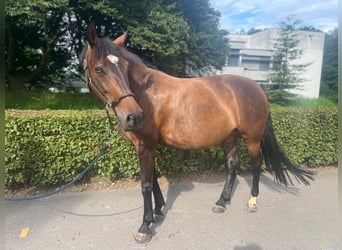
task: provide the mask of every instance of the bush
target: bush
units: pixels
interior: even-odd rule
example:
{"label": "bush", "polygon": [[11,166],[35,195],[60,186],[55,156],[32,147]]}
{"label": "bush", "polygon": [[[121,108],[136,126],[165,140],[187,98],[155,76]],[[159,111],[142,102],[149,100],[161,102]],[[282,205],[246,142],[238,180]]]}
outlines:
{"label": "bush", "polygon": [[278,110],[272,114],[276,136],[280,144],[289,157],[297,164],[305,164],[309,166],[314,166],[337,164],[337,144],[338,138],[337,131],[338,127],[337,108],[306,109],[293,109],[282,109]]}
{"label": "bush", "polygon": [[[5,120],[5,180],[6,188],[11,189],[32,186],[46,186],[68,182],[84,169],[108,140],[108,125],[104,110],[70,111],[19,111],[7,110]],[[277,109],[272,111],[273,121],[277,137],[284,150],[293,161],[298,164],[305,164],[312,167],[335,164],[337,160],[337,108],[330,109]],[[160,146],[157,153],[156,165],[160,173],[166,175],[208,170],[224,170],[224,165],[223,153],[220,147],[199,151],[182,151]],[[140,172],[136,155],[130,143],[123,139],[121,135],[117,134],[112,141],[112,149],[98,160],[87,176],[101,175],[111,180],[124,177],[137,178]],[[249,162],[244,143],[239,140],[239,156],[242,162],[240,168],[243,172],[249,168]]]}

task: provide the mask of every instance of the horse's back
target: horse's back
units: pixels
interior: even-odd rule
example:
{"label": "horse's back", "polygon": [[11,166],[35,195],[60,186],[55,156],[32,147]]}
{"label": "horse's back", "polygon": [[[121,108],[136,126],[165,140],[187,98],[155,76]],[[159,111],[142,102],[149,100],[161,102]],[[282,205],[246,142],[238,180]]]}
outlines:
{"label": "horse's back", "polygon": [[[248,118],[252,120],[261,118],[268,115],[268,103],[266,95],[262,88],[252,79],[236,75],[231,75],[227,74],[225,75],[220,75],[204,77],[203,80],[208,81],[217,94],[229,107],[234,109],[237,115],[241,118],[247,119]],[[260,114],[262,117],[259,117]]]}
{"label": "horse's back", "polygon": [[225,74],[227,75],[223,75],[209,76],[203,79],[207,78],[212,80],[210,81],[217,82],[220,86],[221,84],[224,86],[228,87],[232,93],[236,96],[237,100],[241,100],[244,98],[251,98],[251,102],[255,99],[259,99],[261,100],[258,100],[263,102],[263,104],[267,104],[267,99],[265,94],[260,85],[259,85],[253,80],[249,78],[236,75]]}

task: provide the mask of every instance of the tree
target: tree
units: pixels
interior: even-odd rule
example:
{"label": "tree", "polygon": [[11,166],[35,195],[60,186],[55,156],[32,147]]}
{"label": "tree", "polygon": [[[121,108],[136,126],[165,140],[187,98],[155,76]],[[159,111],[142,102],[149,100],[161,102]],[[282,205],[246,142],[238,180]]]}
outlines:
{"label": "tree", "polygon": [[[132,51],[159,69],[175,75],[181,74],[184,66],[181,59],[182,53],[189,53],[188,43],[190,39],[188,34],[189,26],[185,19],[175,9],[175,3],[164,3],[164,1],[158,0],[151,1],[149,0],[133,0],[129,1],[106,1],[92,4],[92,7],[106,15],[116,17],[116,22],[114,26],[119,22],[124,30],[128,30],[129,38],[127,45]],[[101,19],[95,22],[101,24]],[[106,34],[111,36],[110,32],[105,32]]]}
{"label": "tree", "polygon": [[[189,49],[186,53],[182,52],[182,64],[190,67],[194,67],[195,70],[200,69],[209,65],[217,69],[221,69],[226,63],[229,51],[228,40],[225,36],[229,33],[227,31],[219,29],[220,13],[214,9],[210,7],[210,4],[208,0],[180,0],[176,1],[176,9],[183,17],[187,22],[189,26],[188,35],[189,38],[187,42]],[[184,76],[185,72],[183,72]]]}
{"label": "tree", "polygon": [[186,67],[191,61],[196,69],[210,65],[217,68],[224,66],[228,52],[228,40],[224,37],[225,32],[218,29],[219,13],[211,8],[208,0],[201,0],[200,5],[196,3],[195,10],[191,8],[191,1],[169,0],[121,0],[115,1],[105,0],[101,1],[89,0],[56,0],[52,1],[24,0],[8,0],[5,7],[6,25],[5,34],[6,38],[5,53],[6,66],[5,73],[7,85],[15,89],[22,88],[25,83],[36,86],[44,84],[55,84],[77,76],[81,70],[77,65],[78,56],[84,46],[87,26],[91,21],[95,21],[101,35],[114,38],[126,31],[130,34],[126,46],[132,51],[156,67],[173,75],[184,76]]}
{"label": "tree", "polygon": [[316,32],[322,32],[322,31],[312,26],[304,26],[297,29],[300,30],[307,31]]}
{"label": "tree", "polygon": [[255,34],[262,31],[262,29],[258,29],[252,28],[248,30],[247,33],[249,35]]}
{"label": "tree", "polygon": [[[38,84],[41,82],[49,82],[54,81],[51,79],[63,78],[65,74],[63,70],[63,66],[70,56],[68,49],[68,42],[65,38],[66,27],[65,16],[65,7],[67,4],[67,0],[43,1],[32,0],[28,1],[21,1],[7,0],[5,8],[6,35],[5,52],[5,57],[6,61],[5,68],[5,76],[7,81],[7,85],[13,89],[21,89],[25,83],[34,82]],[[58,48],[55,47],[58,42],[59,44]]]}
{"label": "tree", "polygon": [[[129,40],[127,45],[137,54],[153,64],[158,68],[171,74],[179,76],[186,76],[186,70],[187,66],[191,66],[196,69],[200,69],[206,66],[210,66],[220,69],[226,64],[228,53],[228,41],[225,37],[227,32],[219,29],[219,25],[220,13],[211,8],[208,0],[200,0],[196,1],[184,0],[133,0],[129,1],[93,1],[89,6],[105,14],[108,20],[112,17],[116,17],[115,24],[120,23],[124,29],[129,30]],[[89,1],[78,1],[79,2],[85,2],[89,5]]]}
{"label": "tree", "polygon": [[300,76],[306,69],[309,64],[296,64],[292,61],[300,58],[303,52],[302,50],[297,47],[299,43],[296,33],[296,26],[301,22],[291,15],[279,23],[280,29],[279,37],[277,38],[274,46],[275,50],[272,61],[271,72],[267,77],[269,83],[267,86],[268,97],[270,102],[282,105],[288,104],[291,99],[297,95],[293,93],[293,90],[300,88],[303,81],[306,81]]}
{"label": "tree", "polygon": [[336,103],[337,103],[338,99],[338,53],[336,53],[338,50],[338,30],[336,27],[334,30],[326,34],[324,48],[323,61],[321,81],[320,90],[320,96],[326,97],[326,98],[330,99]]}

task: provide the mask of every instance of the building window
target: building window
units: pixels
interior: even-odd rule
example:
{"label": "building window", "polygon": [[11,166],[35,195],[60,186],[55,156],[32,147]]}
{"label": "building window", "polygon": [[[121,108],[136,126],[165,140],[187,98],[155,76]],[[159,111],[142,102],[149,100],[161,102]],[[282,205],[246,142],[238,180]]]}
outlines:
{"label": "building window", "polygon": [[270,62],[268,61],[261,61],[259,65],[259,67],[260,65],[259,70],[263,71],[267,71],[270,70]]}
{"label": "building window", "polygon": [[247,59],[242,59],[242,63],[241,65],[242,67],[247,69],[250,70],[258,70],[259,68],[259,62],[255,60]]}
{"label": "building window", "polygon": [[270,57],[260,56],[252,56],[248,55],[250,56],[243,56],[242,59],[241,67],[243,67],[249,70],[255,70],[266,71],[270,69]]}
{"label": "building window", "polygon": [[239,56],[235,55],[230,55],[232,56],[229,56],[228,62],[228,66],[235,67],[239,66]]}

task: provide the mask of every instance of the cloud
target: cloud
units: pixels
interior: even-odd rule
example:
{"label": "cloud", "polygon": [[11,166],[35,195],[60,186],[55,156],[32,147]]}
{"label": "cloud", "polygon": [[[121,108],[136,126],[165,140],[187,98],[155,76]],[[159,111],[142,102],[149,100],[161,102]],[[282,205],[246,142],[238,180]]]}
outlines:
{"label": "cloud", "polygon": [[319,0],[276,0],[272,1],[266,0],[210,0],[211,6],[221,12],[221,28],[225,29],[232,33],[253,28],[258,28],[277,27],[279,22],[289,15],[295,15],[301,22],[300,26],[311,26],[326,31],[331,30],[337,26],[338,20],[338,0],[327,0],[323,1]]}

